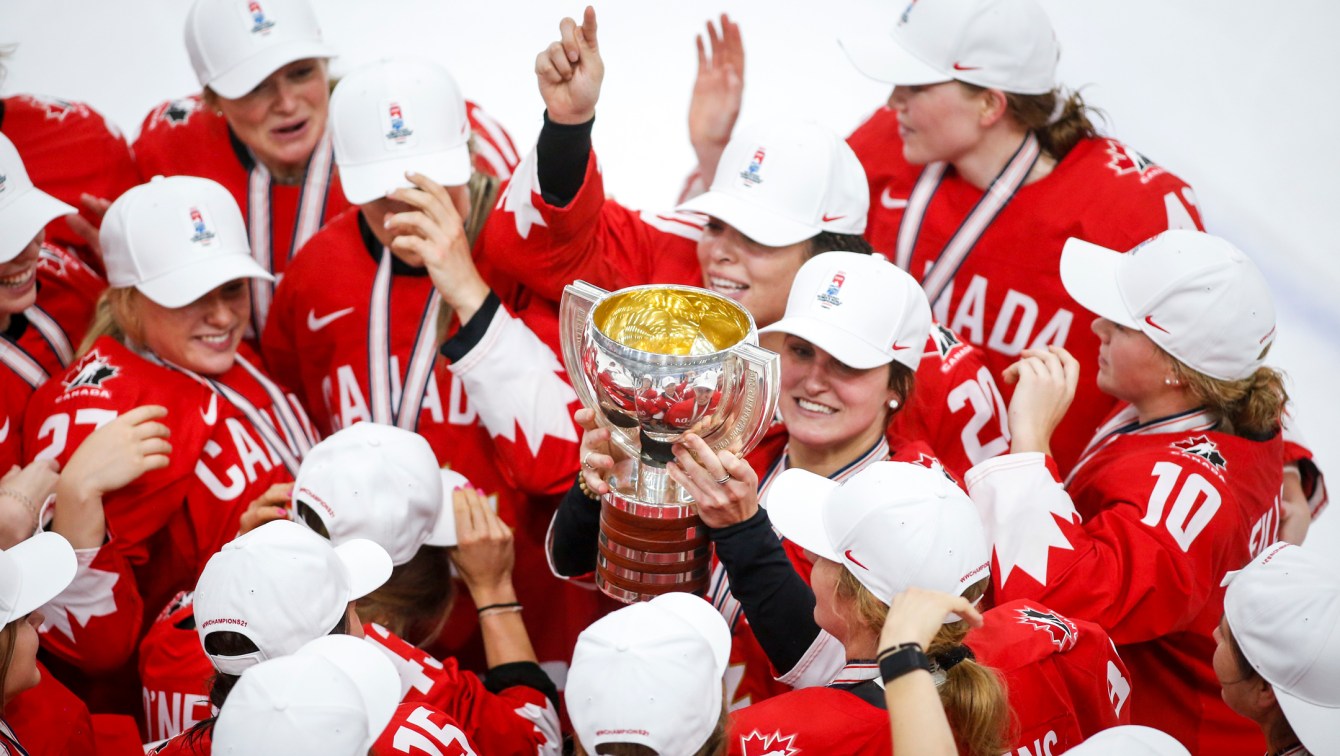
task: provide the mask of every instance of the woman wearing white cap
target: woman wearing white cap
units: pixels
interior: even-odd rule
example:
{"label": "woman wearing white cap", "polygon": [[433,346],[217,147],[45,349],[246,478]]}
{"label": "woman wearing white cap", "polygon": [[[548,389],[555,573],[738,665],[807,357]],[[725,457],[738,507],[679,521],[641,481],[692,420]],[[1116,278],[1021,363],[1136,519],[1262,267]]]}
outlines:
{"label": "woman wearing white cap", "polygon": [[1333,556],[1324,559],[1317,551],[1277,542],[1240,571],[1225,578],[1224,617],[1215,631],[1214,671],[1222,687],[1222,698],[1234,711],[1258,724],[1271,756],[1340,755],[1340,632],[1340,585]]}
{"label": "woman wearing white cap", "polygon": [[238,349],[249,320],[247,278],[268,276],[248,254],[244,224],[232,197],[218,184],[194,177],[174,177],[135,187],[111,205],[100,234],[111,287],[99,302],[97,316],[76,361],[64,375],[45,384],[32,398],[25,422],[25,451],[38,458],[65,462],[92,430],[138,405],[153,402],[167,407],[162,422],[172,439],[152,438],[169,462],[101,498],[117,550],[134,566],[147,612],[156,612],[180,589],[189,587],[207,557],[236,533],[238,519],[248,503],[274,483],[292,479],[302,455],[315,439],[301,407]]}
{"label": "woman wearing white cap", "polygon": [[[841,481],[878,460],[896,459],[938,466],[929,447],[920,442],[888,438],[889,419],[912,393],[920,352],[912,346],[923,343],[929,326],[929,307],[913,279],[880,257],[849,252],[828,252],[809,259],[794,279],[785,317],[763,330],[782,336],[780,422],[744,459],[725,451],[718,455],[692,434],[675,452],[677,463],[669,465],[671,476],[695,498],[714,541],[718,558],[708,595],[736,630],[733,663],[745,665],[744,678],[730,703],[743,706],[787,689],[776,680],[745,621],[728,575],[733,560],[753,553],[755,538],[762,534],[776,542],[759,502],[765,503],[776,477],[789,468],[800,468]],[[595,567],[599,506],[593,496],[610,490],[605,480],[615,463],[608,430],[596,429],[589,409],[578,415],[591,424],[583,440],[583,489],[574,488],[562,503],[554,521],[550,560],[559,575],[576,576],[591,572]],[[789,663],[773,656],[783,684],[799,684],[807,639],[789,648]],[[797,552],[792,555],[798,569],[808,576],[808,562]]]}
{"label": "woman wearing white cap", "polygon": [[[536,57],[537,78],[547,109],[531,171],[520,170],[503,203],[521,219],[540,218],[517,225],[519,240],[489,248],[490,262],[556,303],[564,284],[579,278],[610,290],[649,283],[674,283],[706,287],[740,302],[762,328],[781,318],[796,271],[813,255],[834,250],[868,253],[871,249],[862,237],[868,204],[866,180],[855,155],[836,134],[816,124],[792,120],[758,125],[733,139],[709,192],[682,206],[687,213],[656,215],[635,212],[607,199],[590,137],[605,66],[597,45],[595,14],[589,8],[581,26],[567,18],[560,24],[562,38]],[[927,441],[951,470],[959,472],[1006,449],[1002,399],[975,349],[938,325],[913,350],[924,351],[918,374],[919,399],[894,416],[890,435]],[[779,351],[781,338],[764,334],[764,345]]]}
{"label": "woman wearing white cap", "polygon": [[[264,268],[278,278],[293,255],[325,222],[349,207],[336,172],[328,127],[330,87],[327,66],[336,51],[326,43],[309,0],[194,0],[186,18],[184,41],[203,94],[160,104],[147,115],[133,149],[141,175],[195,175],[215,180],[232,192],[247,221],[254,256]],[[481,137],[478,168],[505,179],[517,160],[509,137],[489,116],[471,105],[471,116]],[[264,280],[251,281],[253,321],[258,332],[263,327],[274,285]]]}
{"label": "woman wearing white cap", "polygon": [[1000,566],[995,595],[1000,599],[1033,598],[1103,626],[1117,643],[1132,673],[1132,721],[1170,732],[1195,753],[1228,753],[1260,748],[1254,733],[1221,702],[1210,661],[1213,631],[1223,610],[1219,579],[1275,540],[1281,479],[1280,415],[1286,398],[1280,374],[1263,364],[1275,337],[1274,306],[1264,278],[1249,258],[1224,240],[1196,231],[1167,231],[1124,254],[1071,239],[1061,258],[1060,275],[1070,295],[1100,317],[1092,323],[1100,342],[1095,384],[1122,403],[1096,434],[1062,486],[1048,456],[1050,439],[1076,391],[1081,365],[1063,349],[1029,350],[1008,374],[1018,382],[1009,411],[1014,452],[973,468],[967,482],[992,534]]}
{"label": "woman wearing white cap", "polygon": [[[547,306],[528,306],[529,292],[487,267],[485,250],[514,238],[514,219],[496,204],[497,184],[472,180],[465,102],[453,77],[438,64],[414,59],[393,59],[362,66],[341,80],[330,102],[335,153],[348,198],[356,204],[315,235],[279,285],[261,344],[276,378],[295,388],[323,433],[370,421],[420,433],[431,446],[440,464],[461,472],[497,501],[497,512],[516,532],[520,599],[534,615],[555,618],[549,633],[534,635],[541,661],[565,664],[578,631],[598,615],[594,593],[556,581],[544,566],[542,542],[555,497],[567,489],[578,466],[576,429],[569,412],[576,399],[556,357],[557,313]],[[468,640],[477,652],[470,606],[461,600],[449,634],[435,650],[457,656]],[[388,108],[394,106],[393,125],[386,122]]]}

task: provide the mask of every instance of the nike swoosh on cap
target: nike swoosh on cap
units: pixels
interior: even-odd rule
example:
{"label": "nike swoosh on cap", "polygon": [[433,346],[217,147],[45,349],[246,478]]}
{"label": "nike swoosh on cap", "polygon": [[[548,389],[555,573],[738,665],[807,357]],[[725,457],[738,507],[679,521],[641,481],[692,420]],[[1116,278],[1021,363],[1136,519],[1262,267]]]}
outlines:
{"label": "nike swoosh on cap", "polygon": [[869,568],[867,567],[854,557],[851,549],[847,549],[844,553],[845,558],[869,572]]}
{"label": "nike swoosh on cap", "polygon": [[349,307],[331,313],[322,317],[316,318],[314,310],[310,310],[307,319],[307,325],[310,331],[314,332],[318,331],[338,319],[354,311],[354,307]]}
{"label": "nike swoosh on cap", "polygon": [[911,347],[907,345],[901,345],[897,343],[894,343],[891,348],[894,351],[898,351],[905,350]]}
{"label": "nike swoosh on cap", "polygon": [[824,223],[835,221],[846,217],[846,215],[838,215],[830,216],[825,213],[822,217],[822,222],[826,222]]}
{"label": "nike swoosh on cap", "polygon": [[885,188],[880,198],[881,205],[888,209],[902,209],[907,207],[908,203],[908,198],[896,198],[892,196],[889,189]]}
{"label": "nike swoosh on cap", "polygon": [[954,70],[963,71],[971,71],[980,70],[980,67],[972,66],[964,66],[959,62],[955,62],[952,66]]}
{"label": "nike swoosh on cap", "polygon": [[1164,333],[1171,335],[1169,331],[1156,323],[1152,320],[1152,316],[1146,316],[1145,321],[1148,325]]}

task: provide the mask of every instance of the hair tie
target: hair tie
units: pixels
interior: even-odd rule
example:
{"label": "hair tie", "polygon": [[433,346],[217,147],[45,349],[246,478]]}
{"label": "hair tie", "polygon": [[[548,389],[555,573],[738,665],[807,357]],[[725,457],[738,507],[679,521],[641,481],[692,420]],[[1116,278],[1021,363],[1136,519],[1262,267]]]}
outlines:
{"label": "hair tie", "polygon": [[975,660],[975,656],[970,648],[965,645],[959,645],[943,652],[933,657],[933,661],[942,671],[947,672],[966,659],[971,659]]}
{"label": "hair tie", "polygon": [[1055,98],[1055,103],[1051,114],[1046,123],[1047,126],[1055,125],[1061,121],[1065,113],[1070,97],[1063,87],[1059,87],[1053,91]]}

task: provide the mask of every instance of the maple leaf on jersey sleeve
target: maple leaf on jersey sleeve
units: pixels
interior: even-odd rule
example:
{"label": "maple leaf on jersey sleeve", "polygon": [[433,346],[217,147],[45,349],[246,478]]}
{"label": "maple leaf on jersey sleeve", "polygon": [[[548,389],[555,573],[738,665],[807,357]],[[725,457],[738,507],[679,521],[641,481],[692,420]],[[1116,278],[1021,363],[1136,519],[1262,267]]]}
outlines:
{"label": "maple leaf on jersey sleeve", "polygon": [[517,233],[523,239],[527,239],[534,224],[546,228],[547,224],[533,202],[532,193],[539,190],[538,177],[538,160],[536,151],[532,149],[517,167],[504,191],[499,203],[503,210],[513,214]]}
{"label": "maple leaf on jersey sleeve", "polygon": [[1041,585],[1047,586],[1049,554],[1052,548],[1074,550],[1073,546],[1058,522],[1057,517],[1076,524],[1080,519],[1069,496],[1061,485],[1054,480],[1046,466],[1045,456],[1039,453],[1022,453],[994,458],[972,468],[967,475],[968,493],[978,508],[999,566],[998,584],[1004,586],[1016,568],[1028,574]]}
{"label": "maple leaf on jersey sleeve", "polygon": [[72,642],[76,640],[73,623],[77,623],[82,630],[95,617],[110,616],[117,611],[114,589],[120,577],[117,573],[94,568],[90,566],[98,550],[81,550],[76,551],[78,570],[74,579],[69,586],[43,608],[44,622],[40,629],[43,634],[55,628]]}

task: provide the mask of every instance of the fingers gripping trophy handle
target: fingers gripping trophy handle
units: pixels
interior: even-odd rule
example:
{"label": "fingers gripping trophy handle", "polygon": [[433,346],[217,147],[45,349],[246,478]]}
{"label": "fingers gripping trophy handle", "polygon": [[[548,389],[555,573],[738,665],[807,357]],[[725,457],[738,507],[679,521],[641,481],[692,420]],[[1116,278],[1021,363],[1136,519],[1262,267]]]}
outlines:
{"label": "fingers gripping trophy handle", "polygon": [[729,428],[716,443],[709,442],[716,448],[724,448],[733,444],[738,445],[738,453],[742,455],[753,449],[761,440],[774,420],[779,397],[780,359],[777,354],[753,344],[745,343],[736,346],[733,351],[743,364],[741,395],[736,417],[732,418]]}

